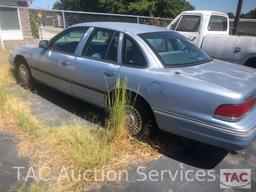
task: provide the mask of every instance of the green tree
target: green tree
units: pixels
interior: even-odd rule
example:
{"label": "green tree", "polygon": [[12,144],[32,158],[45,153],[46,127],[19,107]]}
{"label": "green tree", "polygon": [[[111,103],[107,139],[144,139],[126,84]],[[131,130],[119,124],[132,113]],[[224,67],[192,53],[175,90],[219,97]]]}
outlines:
{"label": "green tree", "polygon": [[54,9],[70,10],[81,11],[100,11],[100,0],[58,0],[58,1],[54,3],[53,8]]}
{"label": "green tree", "polygon": [[131,2],[131,0],[129,1],[130,0],[100,0],[100,5],[99,5],[101,10],[103,11],[101,12],[116,13],[127,13],[127,9],[129,2]]}
{"label": "green tree", "polygon": [[255,19],[256,17],[256,9],[252,9],[254,10],[251,10],[247,13],[245,15],[246,18],[251,19]]}
{"label": "green tree", "polygon": [[74,10],[85,11],[89,11],[96,12],[98,11],[112,13],[117,13],[130,14],[143,15],[159,17],[167,17],[172,18],[181,12],[187,10],[193,10],[195,7],[185,0],[92,0],[59,0],[54,4],[53,8],[56,9]]}
{"label": "green tree", "polygon": [[150,0],[152,1],[144,0],[141,0],[130,3],[129,4],[128,9],[130,13],[136,14],[141,13],[145,15],[159,17],[166,17],[173,18],[179,14],[181,12],[187,10],[191,10],[195,9],[194,6],[185,0]]}
{"label": "green tree", "polygon": [[228,12],[227,14],[229,17],[230,18],[234,18],[235,16],[232,12]]}

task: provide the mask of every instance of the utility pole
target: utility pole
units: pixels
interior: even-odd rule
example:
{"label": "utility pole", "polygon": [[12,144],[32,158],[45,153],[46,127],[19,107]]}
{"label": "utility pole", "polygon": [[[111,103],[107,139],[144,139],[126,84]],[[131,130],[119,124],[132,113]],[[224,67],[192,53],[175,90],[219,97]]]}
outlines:
{"label": "utility pole", "polygon": [[237,34],[237,31],[239,23],[241,12],[243,4],[243,0],[238,0],[237,11],[236,12],[236,16],[234,22],[232,33],[233,34]]}

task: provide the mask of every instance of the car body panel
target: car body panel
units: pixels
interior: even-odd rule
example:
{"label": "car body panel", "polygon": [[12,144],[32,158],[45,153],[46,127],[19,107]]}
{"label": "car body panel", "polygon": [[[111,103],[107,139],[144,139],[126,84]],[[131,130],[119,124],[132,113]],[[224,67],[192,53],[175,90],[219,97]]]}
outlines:
{"label": "car body panel", "polygon": [[[241,149],[247,146],[254,140],[256,133],[256,109],[255,107],[242,118],[234,122],[216,118],[214,114],[217,107],[223,104],[238,104],[242,103],[249,98],[256,97],[256,70],[242,66],[235,65],[221,61],[215,60],[206,63],[195,65],[179,67],[172,67],[168,68],[164,66],[154,52],[142,39],[138,34],[150,32],[168,31],[162,28],[144,25],[120,23],[88,23],[74,26],[90,27],[78,45],[74,55],[63,55],[59,53],[54,53],[49,50],[45,50],[41,48],[28,46],[14,50],[11,55],[10,62],[14,63],[15,57],[20,55],[26,59],[31,69],[34,78],[48,85],[74,96],[102,107],[106,106],[108,93],[115,89],[115,82],[119,76],[122,82],[127,81],[127,89],[137,94],[147,102],[151,108],[155,117],[158,126],[162,130],[221,147],[229,149]],[[90,58],[82,56],[82,50],[88,40],[90,35],[95,29],[104,28],[117,31],[120,33],[118,45],[118,58],[116,63],[109,62]],[[123,47],[123,39],[124,35],[128,35],[135,41],[145,58],[146,65],[142,67],[132,67],[123,64],[121,60],[121,51]],[[69,60],[69,65],[63,66],[60,62],[64,59]]]}
{"label": "car body panel", "polygon": [[42,50],[40,54],[36,54],[32,56],[33,60],[38,64],[34,67],[30,67],[33,75],[38,81],[47,83],[47,85],[54,87],[65,92],[69,94],[71,93],[71,71],[70,66],[72,66],[75,58],[74,56],[68,55],[61,53],[55,52],[50,50],[44,51],[46,50]]}
{"label": "car body panel", "polygon": [[[256,58],[256,49],[255,51],[256,43],[256,38],[254,37],[244,36],[222,35],[209,35],[204,37],[204,40],[201,46],[203,50],[207,52],[211,57],[227,61],[232,62],[239,64],[244,64],[251,58]],[[210,45],[219,45],[217,46],[208,46]]]}

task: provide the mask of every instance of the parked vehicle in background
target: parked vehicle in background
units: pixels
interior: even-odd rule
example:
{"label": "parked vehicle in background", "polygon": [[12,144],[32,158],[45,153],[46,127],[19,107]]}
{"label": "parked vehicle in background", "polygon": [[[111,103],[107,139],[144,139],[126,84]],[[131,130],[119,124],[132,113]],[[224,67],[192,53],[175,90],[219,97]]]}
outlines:
{"label": "parked vehicle in background", "polygon": [[121,82],[127,79],[127,90],[132,97],[126,107],[127,117],[127,127],[131,134],[139,137],[147,133],[154,121],[162,130],[206,143],[233,150],[245,148],[255,139],[256,131],[256,70],[212,59],[204,52],[189,42],[180,34],[163,28],[146,25],[123,23],[102,23],[98,22],[76,25],[65,30],[49,41],[41,41],[39,46],[25,46],[14,50],[10,56],[10,62],[17,75],[19,82],[25,87],[30,87],[33,81],[36,80],[66,93],[105,108],[110,97],[112,97],[115,90],[115,82],[120,76]]}
{"label": "parked vehicle in background", "polygon": [[189,40],[207,53],[212,57],[218,59],[234,63],[248,66],[256,68],[256,38],[248,36],[240,36],[230,35],[229,28],[229,18],[227,14],[219,12],[211,11],[187,11],[183,12],[174,19],[167,28],[174,30],[185,36]]}

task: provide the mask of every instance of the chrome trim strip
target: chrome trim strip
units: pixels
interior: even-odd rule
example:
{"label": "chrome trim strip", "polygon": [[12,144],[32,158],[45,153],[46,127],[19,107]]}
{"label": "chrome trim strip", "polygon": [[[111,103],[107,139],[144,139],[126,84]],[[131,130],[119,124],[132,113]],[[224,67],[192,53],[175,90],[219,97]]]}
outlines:
{"label": "chrome trim strip", "polygon": [[172,113],[162,110],[161,111],[158,109],[154,108],[153,111],[158,114],[166,116],[179,120],[184,121],[208,128],[209,129],[213,129],[217,131],[232,135],[237,136],[245,137],[256,133],[256,126],[251,129],[247,131],[235,131],[231,130],[226,127],[220,127],[206,123],[207,122],[198,121],[198,120],[185,117]]}

